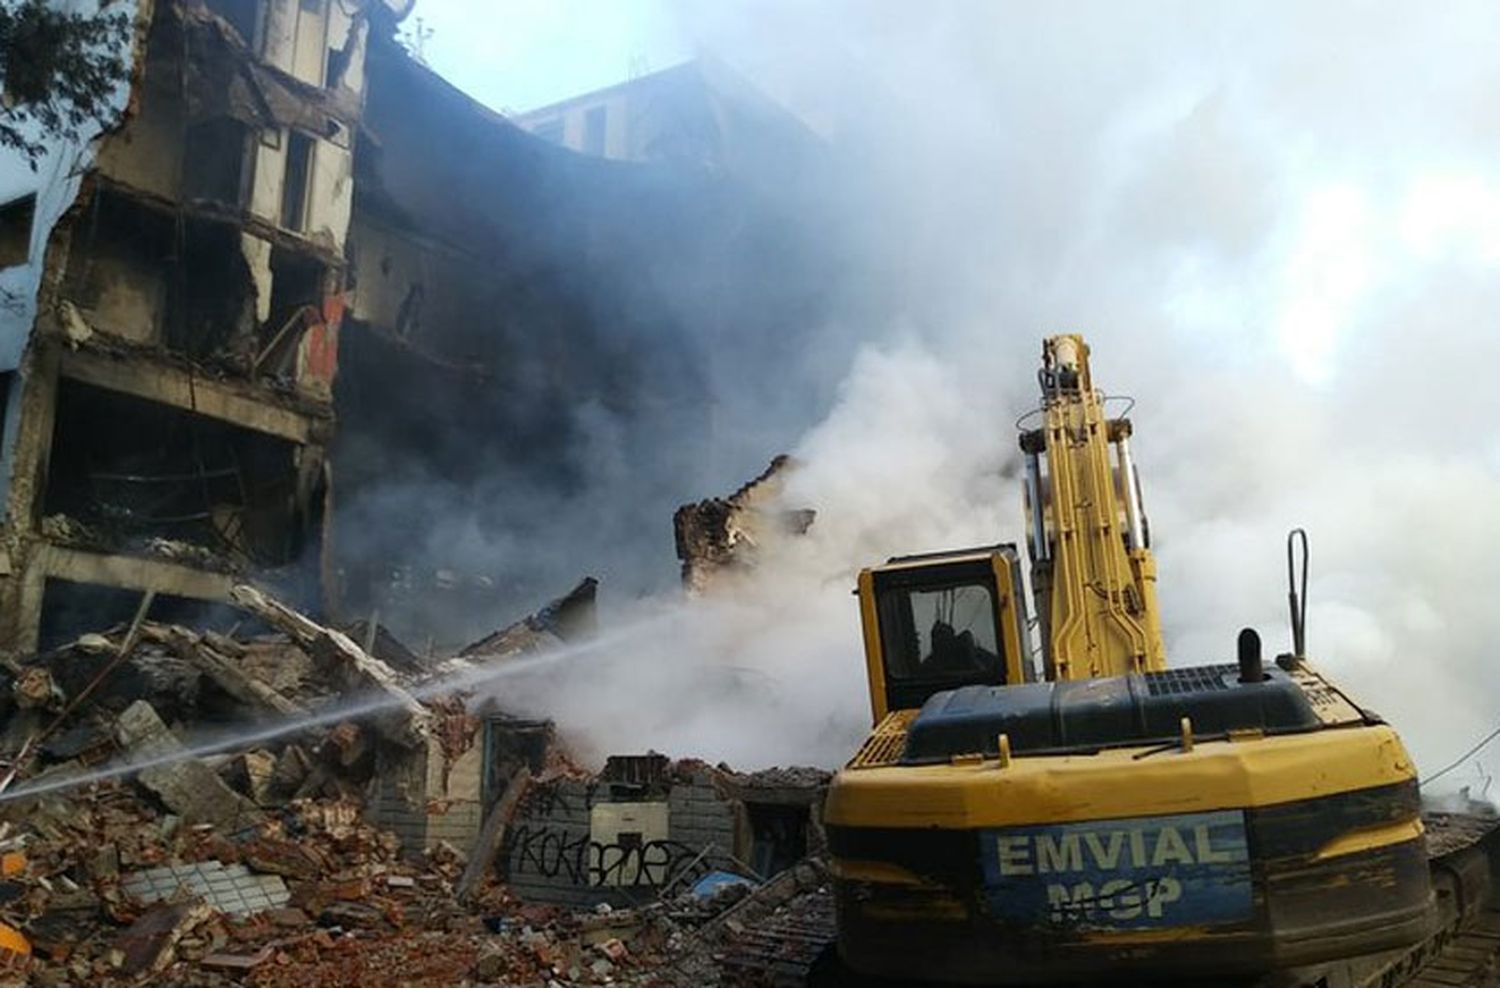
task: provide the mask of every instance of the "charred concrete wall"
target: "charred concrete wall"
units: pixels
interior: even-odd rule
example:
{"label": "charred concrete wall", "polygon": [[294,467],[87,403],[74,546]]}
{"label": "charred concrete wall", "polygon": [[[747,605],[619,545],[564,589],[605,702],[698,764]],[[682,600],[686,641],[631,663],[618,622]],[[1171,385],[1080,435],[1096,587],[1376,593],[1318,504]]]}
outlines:
{"label": "charred concrete wall", "polygon": [[551,142],[588,155],[619,160],[676,164],[727,172],[765,189],[797,188],[807,170],[819,167],[820,143],[800,118],[767,97],[728,65],[706,56],[515,116],[516,124]]}
{"label": "charred concrete wall", "polygon": [[366,616],[373,611],[413,642],[459,643],[490,627],[494,616],[575,577],[579,558],[624,592],[671,582],[663,519],[689,495],[722,487],[778,448],[829,396],[804,357],[818,328],[833,268],[805,187],[788,194],[691,159],[645,166],[585,158],[543,142],[469,100],[402,52],[393,39],[406,4],[388,0],[311,4],[297,0],[163,0],[142,6],[127,116],[97,150],[58,165],[67,178],[36,212],[30,238],[24,311],[3,321],[6,413],[0,471],[8,511],[0,560],[0,650],[31,650],[54,615],[109,599],[101,620],[129,614],[133,594],[150,590],[183,603],[223,601],[232,575],[255,574],[306,607]]}
{"label": "charred concrete wall", "polygon": [[712,498],[680,506],[673,519],[677,557],[682,561],[681,575],[684,588],[692,595],[707,591],[723,574],[742,573],[753,569],[759,554],[787,538],[805,534],[817,515],[813,509],[790,509],[770,508],[781,494],[787,474],[798,466],[789,456],[777,456],[764,472],[725,498]]}
{"label": "charred concrete wall", "polygon": [[747,776],[694,762],[671,763],[661,755],[613,756],[599,775],[586,778],[561,778],[532,786],[508,826],[497,864],[510,887],[523,898],[572,906],[641,904],[669,891],[684,890],[709,871],[725,870],[761,880],[781,872],[822,847],[821,808],[828,773],[808,769],[772,770]]}
{"label": "charred concrete wall", "polygon": [[88,611],[94,626],[131,611],[140,592],[154,591],[183,618],[196,600],[204,613],[227,597],[232,575],[254,573],[309,605],[318,604],[338,337],[344,306],[343,248],[353,199],[353,144],[363,97],[364,49],[372,18],[391,20],[381,0],[326,5],[283,0],[163,0],[140,4],[127,109],[120,125],[101,139],[94,159],[75,150],[68,175],[44,210],[50,223],[31,251],[28,309],[5,325],[21,357],[9,390],[0,477],[5,485],[4,565],[0,565],[0,650],[31,651],[51,633],[66,637],[70,612]]}
{"label": "charred concrete wall", "polygon": [[484,746],[476,743],[451,756],[436,742],[411,751],[385,746],[379,752],[366,812],[369,821],[400,836],[405,847],[416,849],[431,847],[442,840],[467,853],[479,835],[484,811]]}
{"label": "charred concrete wall", "polygon": [[586,907],[602,902],[624,907],[653,898],[662,887],[687,880],[686,872],[707,862],[710,868],[732,867],[738,837],[737,808],[716,789],[712,771],[703,768],[689,778],[656,788],[636,789],[597,779],[558,781],[533,790],[510,825],[501,855],[502,872],[511,888],[524,899]]}
{"label": "charred concrete wall", "polygon": [[[337,462],[340,490],[338,550],[350,612],[377,611],[413,641],[478,634],[502,611],[575,577],[581,551],[606,585],[637,589],[671,583],[664,521],[676,505],[701,489],[721,489],[753,463],[763,463],[824,398],[800,358],[817,332],[833,264],[813,229],[817,218],[730,174],[696,167],[628,164],[579,156],[538,139],[464,97],[391,44],[371,43],[364,140],[358,144],[349,255],[353,288],[348,325],[341,339]],[[423,598],[422,608],[402,608],[413,593]]]}

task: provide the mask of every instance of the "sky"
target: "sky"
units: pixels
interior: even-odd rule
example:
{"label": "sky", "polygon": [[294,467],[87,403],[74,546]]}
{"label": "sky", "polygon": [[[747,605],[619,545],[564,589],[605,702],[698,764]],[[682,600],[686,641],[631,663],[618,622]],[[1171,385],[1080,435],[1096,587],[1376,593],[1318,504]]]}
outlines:
{"label": "sky", "polygon": [[406,25],[408,35],[414,37],[420,27],[424,35],[420,50],[428,64],[460,89],[498,112],[522,112],[610,85],[636,75],[665,68],[689,58],[690,48],[678,30],[676,18],[664,0],[420,0]]}

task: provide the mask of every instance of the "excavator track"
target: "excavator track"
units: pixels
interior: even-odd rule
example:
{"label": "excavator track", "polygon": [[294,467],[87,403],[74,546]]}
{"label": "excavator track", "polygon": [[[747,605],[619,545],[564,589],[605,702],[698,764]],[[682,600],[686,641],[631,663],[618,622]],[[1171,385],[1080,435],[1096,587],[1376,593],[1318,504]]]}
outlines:
{"label": "excavator track", "polygon": [[1500,873],[1500,819],[1489,813],[1482,814],[1425,812],[1424,817],[1432,882],[1438,910],[1437,929],[1428,938],[1411,947],[1307,969],[1292,970],[1263,981],[1264,988],[1415,988],[1500,986],[1500,889],[1496,889],[1494,876]]}
{"label": "excavator track", "polygon": [[1456,937],[1427,965],[1408,981],[1394,982],[1412,988],[1492,988],[1500,983],[1500,972],[1497,968],[1497,961],[1500,957],[1500,911],[1488,907],[1475,922]]}
{"label": "excavator track", "polygon": [[[1216,980],[1212,988],[1500,988],[1500,891],[1493,876],[1500,875],[1500,818],[1488,814],[1424,813],[1434,888],[1438,899],[1439,927],[1429,938],[1411,947],[1308,968],[1287,970],[1232,986]],[[888,988],[889,982],[858,977],[838,966],[835,948],[836,932],[832,891],[826,882],[806,880],[810,874],[822,875],[820,866],[791,889],[768,886],[764,899],[758,892],[734,911],[741,919],[728,918],[716,956],[726,984],[780,988]],[[1191,983],[1175,979],[1163,984],[1183,988]]]}

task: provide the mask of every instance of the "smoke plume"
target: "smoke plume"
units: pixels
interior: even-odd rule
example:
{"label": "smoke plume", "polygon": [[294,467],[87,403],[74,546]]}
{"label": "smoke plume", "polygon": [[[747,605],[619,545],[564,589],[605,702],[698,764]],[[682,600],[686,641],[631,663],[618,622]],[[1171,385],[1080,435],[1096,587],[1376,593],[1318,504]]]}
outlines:
{"label": "smoke plume", "polygon": [[[689,35],[815,124],[838,156],[839,189],[829,192],[850,267],[833,320],[864,342],[843,373],[832,412],[790,444],[806,466],[789,484],[787,503],[819,510],[808,538],[787,545],[736,593],[673,611],[673,631],[581,668],[556,670],[511,698],[537,704],[599,750],[648,747],[731,759],[743,767],[790,761],[839,762],[868,723],[856,609],[849,595],[856,569],[892,554],[1021,539],[1012,422],[1036,403],[1034,371],[1042,335],[1081,330],[1094,347],[1096,380],[1112,393],[1135,394],[1136,451],[1157,548],[1169,654],[1174,665],[1227,660],[1237,628],[1253,624],[1275,647],[1285,633],[1284,532],[1300,524],[1313,536],[1309,651],[1344,687],[1398,726],[1425,772],[1444,764],[1500,719],[1492,654],[1500,579],[1500,391],[1488,380],[1500,365],[1500,175],[1493,107],[1500,14],[1492,5],[1107,3],[1028,4],[762,1],[681,7]],[[1444,780],[1473,785],[1499,752]]]}

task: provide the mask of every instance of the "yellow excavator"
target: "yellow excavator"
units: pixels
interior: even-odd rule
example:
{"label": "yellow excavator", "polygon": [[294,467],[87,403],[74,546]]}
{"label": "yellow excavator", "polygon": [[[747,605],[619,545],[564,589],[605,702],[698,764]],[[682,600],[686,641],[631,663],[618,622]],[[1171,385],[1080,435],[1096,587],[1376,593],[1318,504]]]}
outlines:
{"label": "yellow excavator", "polygon": [[858,586],[874,729],[830,787],[824,817],[834,883],[839,955],[847,970],[903,981],[1001,984],[1239,978],[1382,951],[1389,957],[1431,938],[1438,923],[1415,769],[1396,732],[1321,675],[1304,657],[1306,538],[1298,532],[1288,542],[1288,569],[1302,574],[1291,590],[1292,650],[1266,662],[1256,631],[1240,631],[1232,662],[1167,667],[1156,594],[1156,573],[1126,417],[1111,418],[1090,374],[1089,347],[1075,334],[1043,343],[1039,427],[1022,431],[1028,557],[1041,660],[1037,675],[1021,559],[1014,544],[902,557],[860,572]]}

